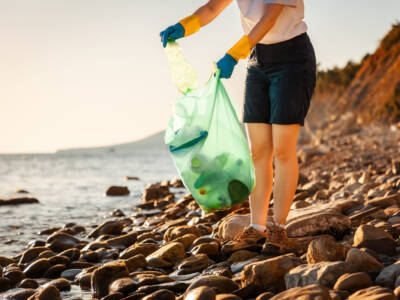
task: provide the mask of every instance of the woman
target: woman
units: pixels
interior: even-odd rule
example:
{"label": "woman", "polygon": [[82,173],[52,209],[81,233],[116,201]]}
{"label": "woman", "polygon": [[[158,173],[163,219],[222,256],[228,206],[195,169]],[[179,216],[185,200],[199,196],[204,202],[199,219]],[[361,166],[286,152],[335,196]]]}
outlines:
{"label": "woman", "polygon": [[[243,36],[217,63],[221,78],[230,78],[234,68],[239,59],[249,58],[245,86],[244,117],[256,176],[256,185],[250,196],[250,223],[237,238],[258,241],[265,238],[267,246],[278,247],[279,252],[284,250],[286,239],[285,224],[298,182],[298,163],[296,151],[297,138],[300,127],[303,126],[315,85],[316,62],[313,47],[306,32],[307,27],[303,20],[304,16],[304,7],[303,0],[237,0],[244,32]],[[191,35],[212,21],[230,4],[233,0],[211,0],[192,14],[160,33],[164,48],[168,40],[174,40]],[[272,190],[274,198],[273,216],[267,220],[269,203]],[[273,158],[274,156],[275,177],[273,182]]]}

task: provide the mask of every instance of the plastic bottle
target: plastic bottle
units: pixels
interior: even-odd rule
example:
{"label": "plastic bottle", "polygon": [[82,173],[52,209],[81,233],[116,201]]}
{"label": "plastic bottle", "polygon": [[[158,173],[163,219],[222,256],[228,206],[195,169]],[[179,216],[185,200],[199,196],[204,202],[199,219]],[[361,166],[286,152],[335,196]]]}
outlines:
{"label": "plastic bottle", "polygon": [[181,52],[181,47],[175,42],[169,41],[166,46],[165,50],[171,70],[173,81],[175,85],[182,94],[185,94],[191,90],[197,89],[198,85],[197,75],[193,68],[184,58]]}

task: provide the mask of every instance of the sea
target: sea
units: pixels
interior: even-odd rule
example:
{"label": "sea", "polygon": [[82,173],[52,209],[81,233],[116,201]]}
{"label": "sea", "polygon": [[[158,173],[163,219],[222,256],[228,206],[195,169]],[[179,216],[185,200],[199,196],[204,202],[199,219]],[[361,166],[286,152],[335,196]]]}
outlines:
{"label": "sea", "polygon": [[[64,152],[48,154],[26,154],[0,155],[0,200],[18,196],[32,196],[39,200],[40,204],[27,204],[15,206],[0,206],[0,256],[11,257],[17,255],[26,249],[28,242],[35,239],[44,240],[48,237],[37,234],[42,230],[54,227],[59,227],[71,222],[84,226],[91,226],[101,223],[113,210],[118,209],[122,210],[126,216],[130,216],[134,204],[139,202],[146,185],[178,177],[177,173],[170,155],[167,150],[153,151],[129,152],[121,153],[109,151],[105,152],[88,153]],[[112,185],[128,186],[131,195],[123,197],[105,197],[105,190]],[[14,194],[17,189],[27,190],[30,194]],[[139,180],[125,180],[125,176],[138,176]]]}

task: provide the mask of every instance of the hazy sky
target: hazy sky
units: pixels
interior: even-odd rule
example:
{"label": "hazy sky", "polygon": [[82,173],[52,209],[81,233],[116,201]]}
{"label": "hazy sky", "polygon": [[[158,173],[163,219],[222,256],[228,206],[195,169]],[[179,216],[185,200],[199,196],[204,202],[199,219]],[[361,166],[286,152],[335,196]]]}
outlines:
{"label": "hazy sky", "polygon": [[[171,81],[167,61],[160,43],[159,32],[167,26],[190,14],[205,1],[187,0],[112,0],[0,0],[0,153],[21,152],[47,152],[62,148],[104,145],[132,141],[164,129],[171,113],[172,104],[178,93]],[[369,0],[305,0],[306,20],[319,62],[323,68],[342,66],[350,59],[358,60],[375,49],[380,39],[400,16],[400,0],[373,1]],[[238,10],[235,2],[212,23],[195,35],[181,41],[185,57],[198,71],[200,82],[204,82],[210,74],[212,61],[218,60],[242,35]],[[240,115],[246,62],[241,62],[230,79],[224,82]]]}

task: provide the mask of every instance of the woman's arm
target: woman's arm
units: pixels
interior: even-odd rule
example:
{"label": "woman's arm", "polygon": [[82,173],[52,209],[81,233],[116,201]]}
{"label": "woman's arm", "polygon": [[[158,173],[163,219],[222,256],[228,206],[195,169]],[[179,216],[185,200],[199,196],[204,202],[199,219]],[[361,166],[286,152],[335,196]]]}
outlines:
{"label": "woman's arm", "polygon": [[268,32],[274,25],[281,12],[285,5],[277,4],[264,4],[263,15],[262,17],[249,33],[248,36],[251,42],[250,47],[251,48],[259,42]]}
{"label": "woman's arm", "polygon": [[232,1],[233,0],[209,0],[208,3],[207,3],[194,12],[194,14],[199,16],[200,20],[200,26],[204,26],[208,24],[216,18]]}
{"label": "woman's arm", "polygon": [[268,32],[274,25],[281,12],[285,5],[277,4],[269,4],[264,4],[263,11],[263,16],[251,30],[248,35],[244,35],[232,48],[228,50],[225,56],[217,62],[217,65],[220,70],[220,78],[230,78],[234,68],[238,61],[245,58],[249,55],[251,50]]}

